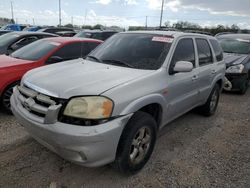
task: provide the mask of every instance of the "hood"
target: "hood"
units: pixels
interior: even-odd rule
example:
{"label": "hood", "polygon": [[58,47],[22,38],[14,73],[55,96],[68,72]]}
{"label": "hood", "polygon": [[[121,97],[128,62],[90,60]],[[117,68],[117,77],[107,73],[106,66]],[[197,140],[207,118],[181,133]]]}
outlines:
{"label": "hood", "polygon": [[0,55],[0,68],[5,68],[13,66],[17,66],[26,64],[30,63],[34,62],[33,61],[18,59],[8,56],[4,55]]}
{"label": "hood", "polygon": [[37,91],[47,95],[66,99],[74,96],[91,95],[99,95],[104,92],[119,85],[130,81],[149,73],[154,72],[151,70],[141,70],[110,65],[88,61],[82,59],[78,59],[44,67],[37,68],[30,71],[25,75],[23,79],[23,83]]}
{"label": "hood", "polygon": [[245,62],[246,58],[249,58],[249,55],[243,54],[238,54],[228,53],[224,53],[224,59],[227,67],[234,65],[236,65],[241,64]]}

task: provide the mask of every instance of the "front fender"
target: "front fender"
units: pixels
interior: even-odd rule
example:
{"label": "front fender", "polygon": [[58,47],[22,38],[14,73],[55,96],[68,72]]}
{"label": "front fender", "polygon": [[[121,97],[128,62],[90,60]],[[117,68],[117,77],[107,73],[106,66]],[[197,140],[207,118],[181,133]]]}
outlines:
{"label": "front fender", "polygon": [[151,95],[144,96],[133,101],[122,110],[121,115],[124,115],[128,114],[133,113],[146,106],[150,104],[155,104],[153,103],[159,104],[162,108],[163,115],[166,110],[166,106],[167,106],[166,102],[165,97],[159,94],[149,94]]}

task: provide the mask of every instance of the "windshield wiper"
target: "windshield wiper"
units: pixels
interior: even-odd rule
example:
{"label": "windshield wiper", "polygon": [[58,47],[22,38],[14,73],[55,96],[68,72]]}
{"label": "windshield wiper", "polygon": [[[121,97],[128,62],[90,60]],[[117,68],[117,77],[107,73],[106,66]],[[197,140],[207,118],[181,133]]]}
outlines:
{"label": "windshield wiper", "polygon": [[102,63],[102,60],[101,60],[94,56],[93,56],[90,55],[86,56],[86,58],[90,58],[93,59],[98,62]]}
{"label": "windshield wiper", "polygon": [[111,62],[112,64],[116,64],[116,63],[124,65],[127,67],[134,68],[134,66],[125,62],[119,60],[111,59],[106,59],[101,61],[106,62]]}

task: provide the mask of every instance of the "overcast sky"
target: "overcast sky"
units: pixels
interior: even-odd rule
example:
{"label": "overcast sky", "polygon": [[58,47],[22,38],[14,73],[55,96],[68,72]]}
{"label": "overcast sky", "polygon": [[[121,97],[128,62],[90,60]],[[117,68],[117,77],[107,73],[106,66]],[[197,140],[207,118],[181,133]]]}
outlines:
{"label": "overcast sky", "polygon": [[[77,25],[87,24],[86,25],[102,24],[107,26],[114,25],[125,27],[132,25],[145,25],[146,16],[148,16],[148,26],[158,26],[160,13],[161,0],[61,0],[62,16],[62,24],[71,23],[73,16],[73,23]],[[240,28],[246,28],[250,29],[250,0],[165,0],[163,21],[175,22],[179,20],[197,23],[203,26],[207,26],[220,24],[227,25],[237,24]],[[36,25],[58,25],[58,0],[12,0],[14,9],[14,18],[20,23],[24,23],[32,24],[34,19]],[[11,18],[10,4],[10,0],[0,0],[0,17],[4,17]]]}

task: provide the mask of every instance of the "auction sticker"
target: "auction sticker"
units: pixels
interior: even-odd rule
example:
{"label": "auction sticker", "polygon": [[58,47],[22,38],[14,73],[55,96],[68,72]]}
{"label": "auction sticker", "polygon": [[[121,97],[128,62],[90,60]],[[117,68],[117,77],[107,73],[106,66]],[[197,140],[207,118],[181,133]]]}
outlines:
{"label": "auction sticker", "polygon": [[174,38],[166,37],[159,37],[157,36],[156,38],[156,36],[152,38],[152,41],[160,42],[171,43],[173,42]]}

